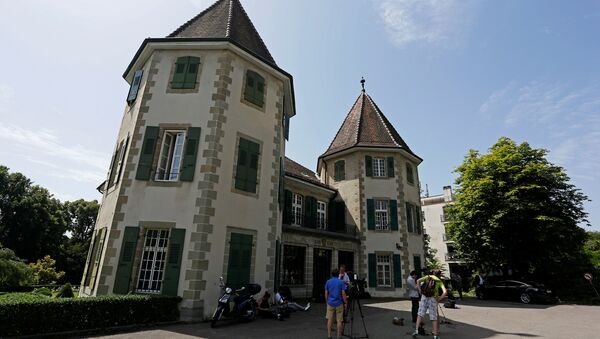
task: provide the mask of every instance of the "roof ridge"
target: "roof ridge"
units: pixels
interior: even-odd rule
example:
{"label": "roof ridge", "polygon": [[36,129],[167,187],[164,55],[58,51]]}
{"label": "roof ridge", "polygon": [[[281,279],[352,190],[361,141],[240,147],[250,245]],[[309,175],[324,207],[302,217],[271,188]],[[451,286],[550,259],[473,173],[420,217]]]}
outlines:
{"label": "roof ridge", "polygon": [[210,6],[203,11],[198,14],[183,24],[178,28],[166,37],[173,37],[181,32],[188,27],[195,21],[214,8],[219,3],[224,0],[217,0]]}
{"label": "roof ridge", "polygon": [[274,59],[272,56],[265,43],[256,29],[252,21],[248,15],[244,8],[239,1],[240,0],[230,0],[231,2],[236,1],[238,4],[242,12],[248,21],[253,30],[253,33],[258,40],[262,43],[265,48],[265,50],[269,57],[274,63]]}
{"label": "roof ridge", "polygon": [[233,16],[233,1],[231,0],[229,0],[229,8],[228,19],[227,23],[225,36],[228,38],[230,38],[232,18]]}
{"label": "roof ridge", "polygon": [[363,92],[362,90],[360,96],[358,97],[362,98],[359,116],[359,120],[357,124],[356,132],[355,143],[353,144],[357,145],[359,141],[359,137],[360,129],[362,125],[364,109],[364,105],[365,99],[364,100],[365,94],[364,90]]}
{"label": "roof ridge", "polygon": [[336,139],[345,123],[357,102],[360,98],[360,95],[355,101],[355,102],[351,107],[345,118],[339,128],[334,137],[330,143],[328,148],[327,150],[331,149],[331,147]]}
{"label": "roof ridge", "polygon": [[369,100],[375,109],[376,112],[381,122],[384,126],[386,131],[387,131],[388,135],[392,140],[396,146],[401,147],[402,147],[395,139],[393,135],[391,133],[387,125],[382,116],[383,116],[383,114],[375,103],[369,95],[366,95]]}

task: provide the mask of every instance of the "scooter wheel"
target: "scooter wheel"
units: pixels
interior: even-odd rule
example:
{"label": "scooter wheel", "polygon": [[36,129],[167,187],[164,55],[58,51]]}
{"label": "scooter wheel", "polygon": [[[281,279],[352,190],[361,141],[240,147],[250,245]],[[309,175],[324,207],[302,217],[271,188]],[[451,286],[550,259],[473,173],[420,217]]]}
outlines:
{"label": "scooter wheel", "polygon": [[224,309],[222,306],[218,306],[214,313],[213,318],[211,322],[211,328],[215,328],[218,320],[220,319]]}

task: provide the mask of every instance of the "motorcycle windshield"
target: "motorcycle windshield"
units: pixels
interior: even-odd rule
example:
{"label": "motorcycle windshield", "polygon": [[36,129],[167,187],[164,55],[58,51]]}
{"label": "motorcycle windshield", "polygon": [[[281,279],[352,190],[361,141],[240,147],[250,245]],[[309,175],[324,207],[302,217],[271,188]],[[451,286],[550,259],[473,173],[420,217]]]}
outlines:
{"label": "motorcycle windshield", "polygon": [[230,297],[228,294],[226,294],[222,296],[219,300],[219,302],[223,303],[227,303]]}

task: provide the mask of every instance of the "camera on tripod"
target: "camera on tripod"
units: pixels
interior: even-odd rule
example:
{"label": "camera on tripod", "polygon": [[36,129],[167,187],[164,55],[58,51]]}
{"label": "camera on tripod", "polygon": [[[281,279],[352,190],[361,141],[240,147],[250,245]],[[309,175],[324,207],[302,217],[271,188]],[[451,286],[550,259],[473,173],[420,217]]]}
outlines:
{"label": "camera on tripod", "polygon": [[369,298],[370,294],[366,290],[367,285],[366,278],[358,278],[358,274],[349,274],[350,280],[350,285],[348,289],[348,294],[350,298],[360,299],[363,298]]}

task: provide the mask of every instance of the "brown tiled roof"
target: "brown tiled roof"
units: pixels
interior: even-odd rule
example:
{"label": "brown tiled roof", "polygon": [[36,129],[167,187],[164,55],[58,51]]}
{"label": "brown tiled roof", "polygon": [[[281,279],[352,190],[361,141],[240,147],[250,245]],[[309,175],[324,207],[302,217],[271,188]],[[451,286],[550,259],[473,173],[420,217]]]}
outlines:
{"label": "brown tiled roof", "polygon": [[393,126],[374,102],[370,96],[363,91],[361,93],[356,100],[326,152],[320,156],[322,157],[345,150],[349,148],[358,146],[371,147],[399,148],[405,150],[420,159],[417,155],[413,153]]}
{"label": "brown tiled roof", "polygon": [[309,169],[286,157],[285,158],[285,164],[284,162],[285,169],[285,174],[292,177],[305,181],[309,182],[316,185],[332,190],[336,190],[334,188],[320,181],[315,172],[314,172]]}
{"label": "brown tiled roof", "polygon": [[241,4],[238,0],[218,0],[212,5],[184,24],[168,36],[168,38],[198,38],[221,39],[228,39],[233,41],[275,66],[275,62],[264,43]]}

